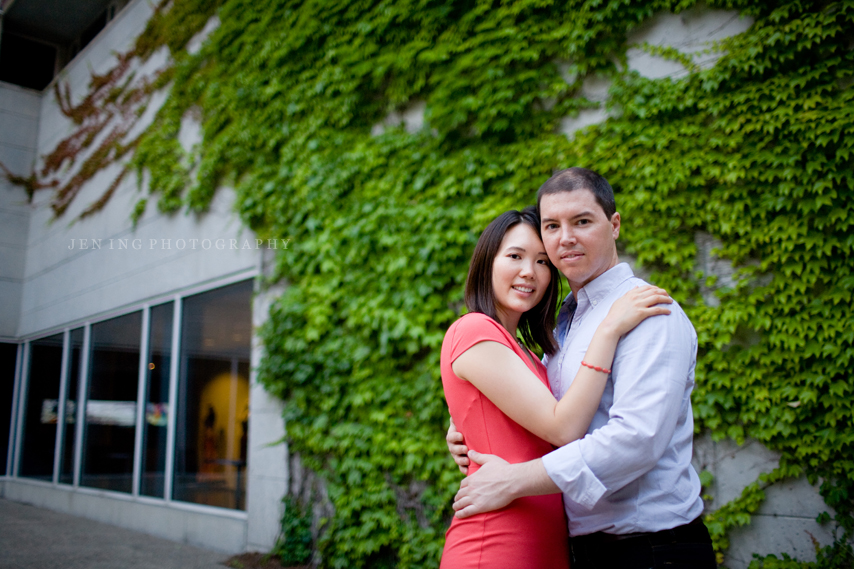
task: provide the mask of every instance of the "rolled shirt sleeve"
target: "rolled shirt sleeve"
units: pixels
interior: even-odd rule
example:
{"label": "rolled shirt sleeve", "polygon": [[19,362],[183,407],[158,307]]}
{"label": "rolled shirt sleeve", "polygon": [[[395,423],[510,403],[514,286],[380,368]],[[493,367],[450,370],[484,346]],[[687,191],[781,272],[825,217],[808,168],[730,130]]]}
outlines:
{"label": "rolled shirt sleeve", "polygon": [[[587,435],[546,455],[543,460],[547,473],[563,493],[572,533],[656,531],[690,521],[702,511],[698,477],[690,464],[694,426],[690,405],[690,392],[693,387],[697,345],[695,330],[681,308],[674,304],[670,315],[655,316],[644,321],[619,342],[608,386]],[[576,344],[559,368],[563,385],[568,386],[578,369],[589,342],[583,328],[573,340]],[[581,327],[594,329],[605,316],[600,313]],[[638,283],[623,283],[607,307],[624,292]]]}
{"label": "rolled shirt sleeve", "polygon": [[651,318],[643,322],[620,342],[613,367],[613,404],[609,410],[607,423],[581,439],[554,451],[543,459],[547,472],[568,498],[589,510],[605,495],[620,489],[652,469],[659,460],[672,439],[684,398],[687,378],[693,367],[696,350],[693,330],[681,312],[676,314]]}

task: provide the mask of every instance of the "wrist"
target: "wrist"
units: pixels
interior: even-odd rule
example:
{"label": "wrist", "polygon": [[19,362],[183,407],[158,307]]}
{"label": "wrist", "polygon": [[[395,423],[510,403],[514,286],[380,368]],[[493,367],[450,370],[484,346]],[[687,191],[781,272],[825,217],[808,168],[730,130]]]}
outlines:
{"label": "wrist", "polygon": [[509,495],[513,500],[524,497],[548,494],[559,493],[560,489],[555,484],[549,476],[541,458],[523,463],[508,465],[512,467],[511,475],[508,479],[509,483],[507,490]]}
{"label": "wrist", "polygon": [[597,332],[603,336],[603,339],[615,341],[616,342],[621,336],[620,330],[618,329],[617,324],[612,322],[606,317],[600,324],[597,329]]}
{"label": "wrist", "polygon": [[525,467],[527,463],[510,464],[511,474],[508,478],[508,495],[511,496],[511,501],[521,497],[527,496],[526,489],[526,482]]}

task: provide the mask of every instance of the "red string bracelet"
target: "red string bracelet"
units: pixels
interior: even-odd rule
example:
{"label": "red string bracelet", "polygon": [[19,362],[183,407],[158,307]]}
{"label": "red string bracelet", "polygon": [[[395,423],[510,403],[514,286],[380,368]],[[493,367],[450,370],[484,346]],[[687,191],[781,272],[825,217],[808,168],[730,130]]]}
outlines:
{"label": "red string bracelet", "polygon": [[605,373],[610,374],[611,370],[603,367],[592,365],[582,360],[581,364],[586,367],[593,369],[596,371]]}

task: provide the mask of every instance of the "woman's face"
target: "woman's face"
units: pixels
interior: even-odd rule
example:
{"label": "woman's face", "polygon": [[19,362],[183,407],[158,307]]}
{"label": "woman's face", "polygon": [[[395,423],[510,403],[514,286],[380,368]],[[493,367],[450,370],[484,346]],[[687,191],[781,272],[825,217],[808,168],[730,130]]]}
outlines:
{"label": "woman's face", "polygon": [[505,234],[493,264],[492,280],[496,303],[496,310],[503,325],[509,329],[515,329],[522,314],[533,308],[540,302],[548,287],[551,278],[548,258],[543,244],[534,229],[525,223],[518,223]]}

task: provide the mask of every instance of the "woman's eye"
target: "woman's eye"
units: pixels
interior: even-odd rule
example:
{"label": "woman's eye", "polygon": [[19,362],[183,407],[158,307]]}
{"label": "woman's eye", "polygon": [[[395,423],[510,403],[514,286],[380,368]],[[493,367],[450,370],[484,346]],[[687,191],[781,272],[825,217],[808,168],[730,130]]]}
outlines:
{"label": "woman's eye", "polygon": [[521,259],[520,255],[513,253],[508,256],[513,259]]}
{"label": "woman's eye", "polygon": [[539,259],[538,262],[539,264],[548,266],[549,262],[548,261],[544,259]]}

